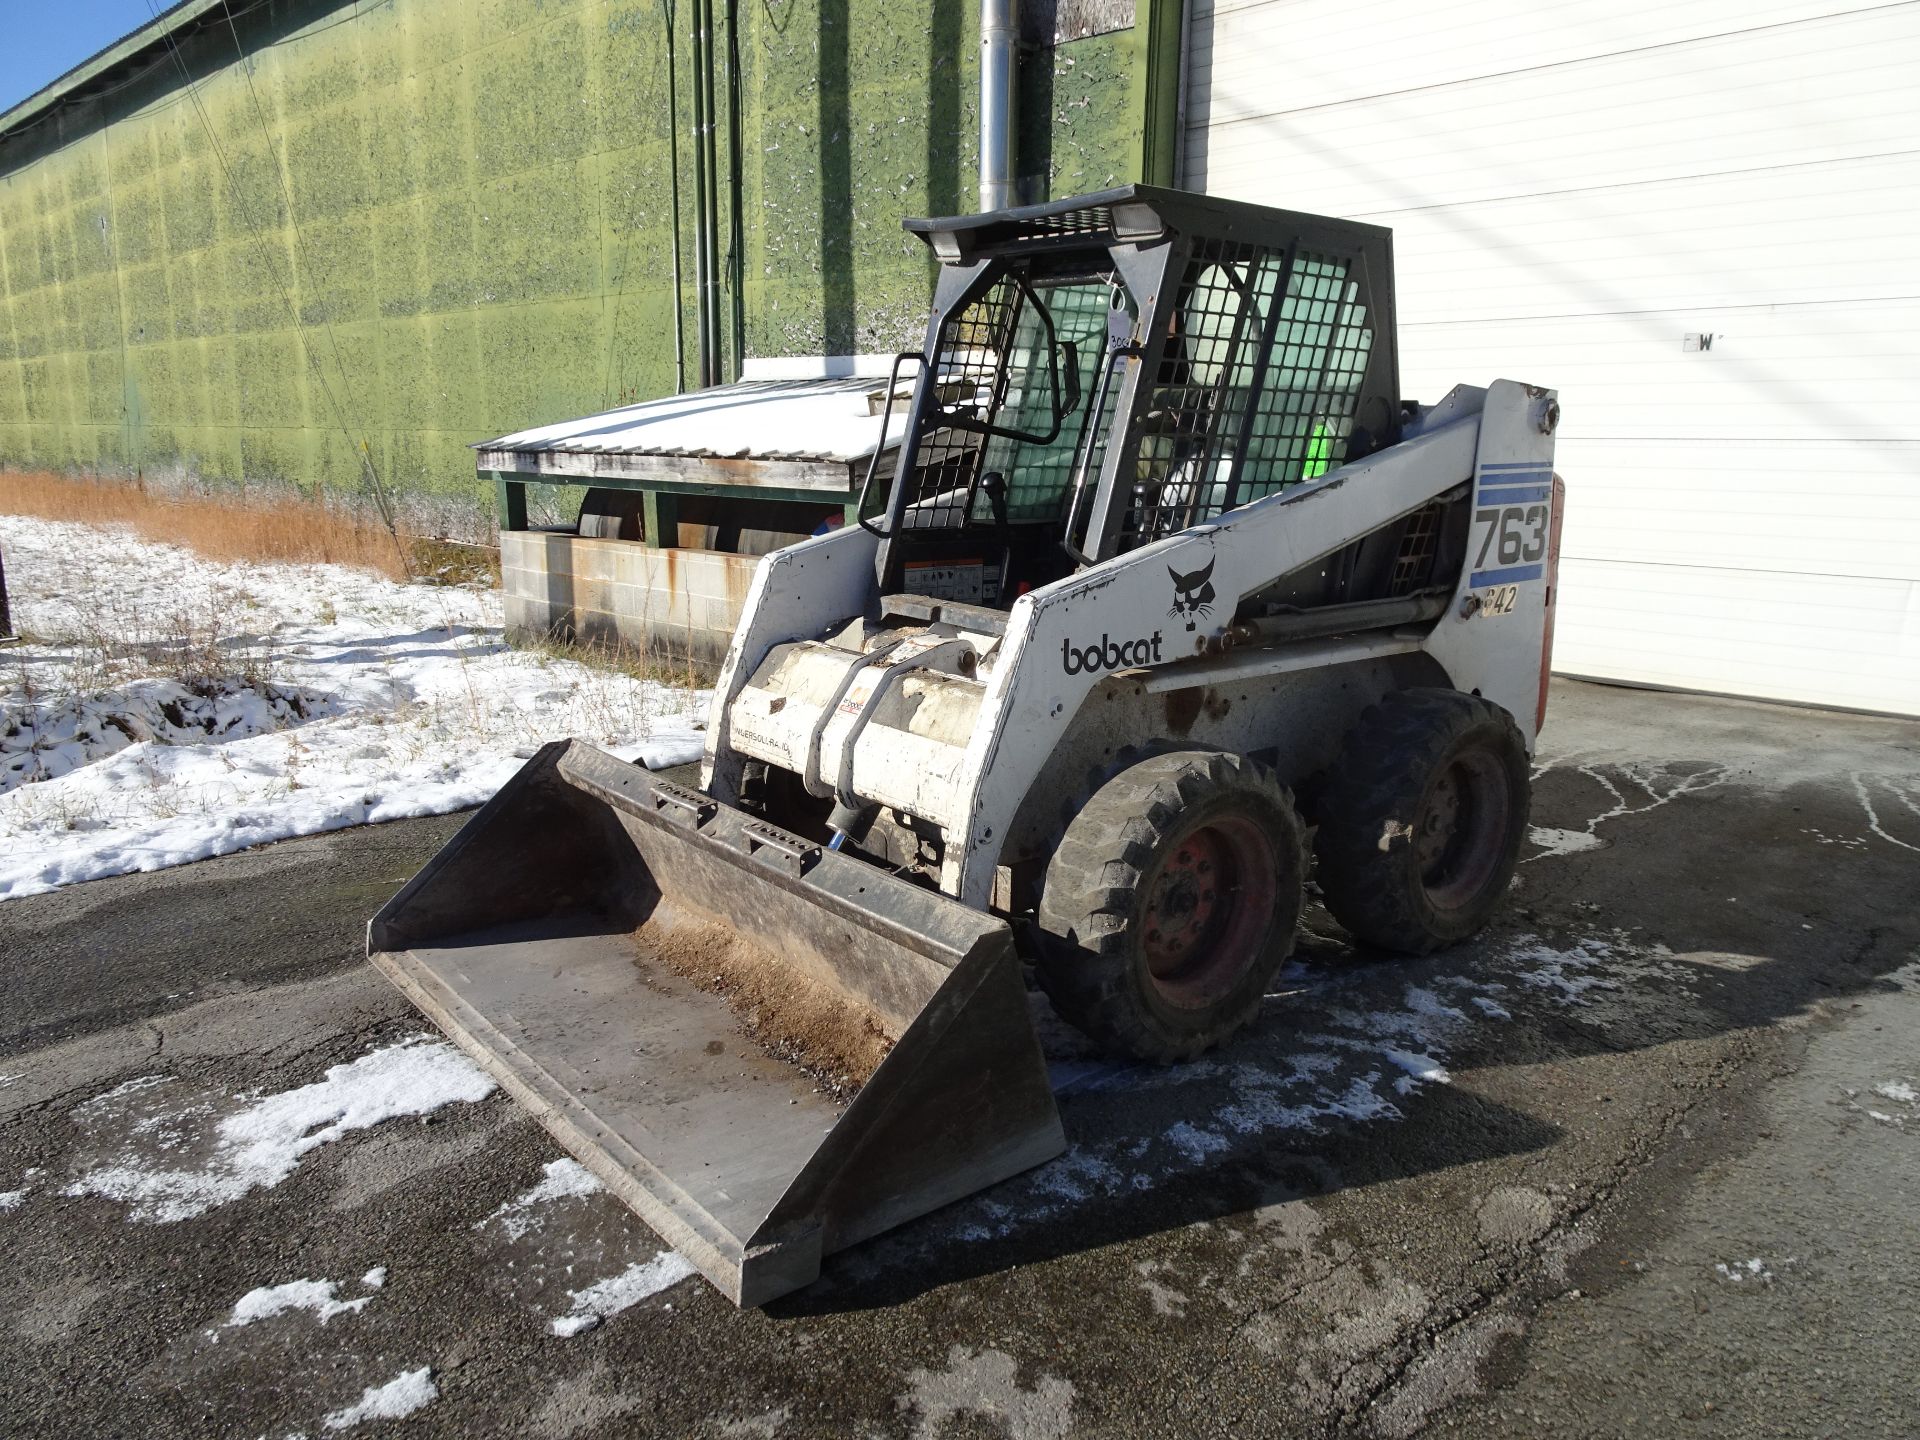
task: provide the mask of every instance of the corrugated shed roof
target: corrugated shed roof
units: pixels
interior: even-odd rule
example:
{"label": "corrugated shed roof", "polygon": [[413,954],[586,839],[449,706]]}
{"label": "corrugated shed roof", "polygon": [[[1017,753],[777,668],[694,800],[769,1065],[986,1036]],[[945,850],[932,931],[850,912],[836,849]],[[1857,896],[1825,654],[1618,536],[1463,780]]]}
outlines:
{"label": "corrugated shed roof", "polygon": [[[885,387],[885,379],[859,378],[742,382],[645,402],[586,417],[521,431],[476,445],[478,450],[850,462],[870,458],[880,440],[883,417],[869,413],[869,396]],[[889,424],[889,447],[896,443],[907,421],[896,415]]]}

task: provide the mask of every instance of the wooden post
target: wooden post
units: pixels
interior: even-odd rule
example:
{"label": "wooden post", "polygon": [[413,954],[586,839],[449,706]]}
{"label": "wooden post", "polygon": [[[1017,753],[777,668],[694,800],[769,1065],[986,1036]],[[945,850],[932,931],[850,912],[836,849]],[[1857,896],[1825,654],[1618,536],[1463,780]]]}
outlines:
{"label": "wooden post", "polygon": [[643,493],[643,511],[646,545],[653,548],[673,548],[678,546],[679,504],[677,494],[647,488]]}
{"label": "wooden post", "polygon": [[496,475],[496,491],[499,528],[503,531],[523,531],[528,528],[527,517],[526,487],[524,482],[509,479]]}
{"label": "wooden post", "polygon": [[6,586],[3,555],[0,555],[0,642],[6,642],[16,639],[11,620],[9,603]]}

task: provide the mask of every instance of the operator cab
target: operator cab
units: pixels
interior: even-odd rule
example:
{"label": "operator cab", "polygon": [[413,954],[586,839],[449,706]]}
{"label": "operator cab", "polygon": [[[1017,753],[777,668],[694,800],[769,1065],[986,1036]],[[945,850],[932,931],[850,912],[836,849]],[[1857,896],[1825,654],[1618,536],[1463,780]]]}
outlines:
{"label": "operator cab", "polygon": [[[972,216],[904,222],[942,261],[925,350],[896,357],[887,400],[910,398],[893,486],[883,500],[870,473],[860,522],[880,536],[879,587],[887,613],[922,621],[945,617],[996,630],[1019,594],[1321,475],[1397,440],[1400,411],[1388,230],[1138,185],[1069,200]],[[1293,608],[1409,593],[1433,574],[1442,526],[1437,515],[1399,521],[1260,596],[1260,604]]]}

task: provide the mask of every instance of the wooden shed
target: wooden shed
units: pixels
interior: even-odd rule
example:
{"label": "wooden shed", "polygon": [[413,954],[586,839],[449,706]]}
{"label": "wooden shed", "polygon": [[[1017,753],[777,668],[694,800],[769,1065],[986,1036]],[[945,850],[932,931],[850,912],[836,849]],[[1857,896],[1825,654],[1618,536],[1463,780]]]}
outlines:
{"label": "wooden shed", "polygon": [[[667,659],[712,667],[723,657],[759,555],[852,520],[862,484],[883,438],[886,378],[858,375],[850,378],[752,379],[510,434],[477,445],[479,473],[497,486],[503,588],[509,636],[617,640]],[[529,526],[528,484],[578,486],[584,490],[578,524],[562,530]],[[874,478],[877,491],[890,483],[895,443],[905,420],[896,415]]]}

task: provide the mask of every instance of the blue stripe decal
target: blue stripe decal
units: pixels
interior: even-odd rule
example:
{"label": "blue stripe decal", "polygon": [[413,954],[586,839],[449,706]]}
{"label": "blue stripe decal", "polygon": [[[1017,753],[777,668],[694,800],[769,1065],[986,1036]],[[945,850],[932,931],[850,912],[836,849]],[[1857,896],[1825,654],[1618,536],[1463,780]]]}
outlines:
{"label": "blue stripe decal", "polygon": [[1544,564],[1533,564],[1476,572],[1470,575],[1469,588],[1521,583],[1541,578],[1544,573]]}
{"label": "blue stripe decal", "polygon": [[1478,467],[1484,472],[1493,471],[1537,470],[1545,473],[1550,472],[1550,464],[1539,462],[1491,462]]}
{"label": "blue stripe decal", "polygon": [[1483,487],[1477,494],[1478,501],[1483,503],[1505,504],[1548,500],[1551,492],[1551,485],[1519,486],[1503,485]]}

